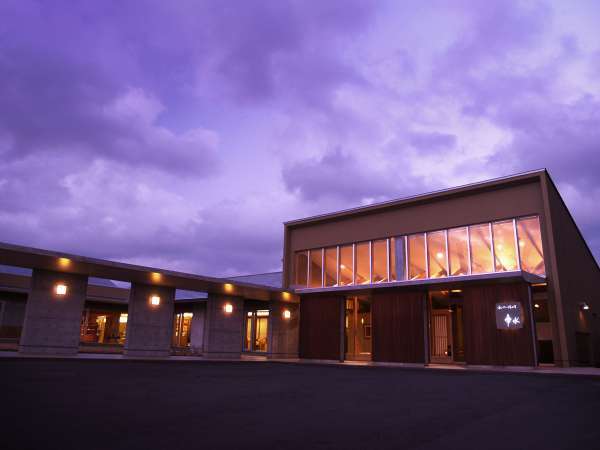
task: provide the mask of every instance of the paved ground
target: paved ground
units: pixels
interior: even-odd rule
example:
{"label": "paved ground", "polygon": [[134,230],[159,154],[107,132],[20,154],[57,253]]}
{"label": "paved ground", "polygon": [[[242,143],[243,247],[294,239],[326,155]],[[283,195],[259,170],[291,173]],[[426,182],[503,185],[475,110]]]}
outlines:
{"label": "paved ground", "polygon": [[600,440],[600,378],[521,374],[435,371],[388,368],[284,364],[257,362],[154,362],[132,361],[12,359],[0,359],[0,380],[2,388],[0,415],[0,446],[3,450],[36,448],[43,449],[166,449],[329,449],[520,449],[596,449]]}

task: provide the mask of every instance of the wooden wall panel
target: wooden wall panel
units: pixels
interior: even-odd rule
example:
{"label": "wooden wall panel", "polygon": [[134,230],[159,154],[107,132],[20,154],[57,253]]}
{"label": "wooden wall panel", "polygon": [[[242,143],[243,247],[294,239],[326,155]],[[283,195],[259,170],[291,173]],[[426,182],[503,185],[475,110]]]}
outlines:
{"label": "wooden wall panel", "polygon": [[372,356],[373,361],[403,362],[410,363],[425,363],[424,346],[424,304],[426,296],[424,292],[413,292],[390,291],[372,294],[373,345]]}
{"label": "wooden wall panel", "polygon": [[[529,310],[529,298],[528,285],[524,283],[514,283],[510,284],[501,284],[464,287],[464,317],[465,359],[467,364],[486,365],[521,365],[530,366],[534,365],[534,359],[531,324]],[[514,330],[497,330],[495,320],[495,304],[503,301],[521,301],[523,317],[523,328]]]}
{"label": "wooden wall panel", "polygon": [[337,296],[308,296],[302,295],[300,302],[300,342],[299,355],[301,358],[322,359],[331,359],[338,360],[340,356],[341,322],[341,303],[344,298]]}

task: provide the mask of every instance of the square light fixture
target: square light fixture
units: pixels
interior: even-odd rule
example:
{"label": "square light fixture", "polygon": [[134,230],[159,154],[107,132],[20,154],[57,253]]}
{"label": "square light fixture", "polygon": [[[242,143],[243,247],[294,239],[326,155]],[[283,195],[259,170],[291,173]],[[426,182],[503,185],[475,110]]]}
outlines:
{"label": "square light fixture", "polygon": [[287,309],[283,310],[283,318],[286,319],[290,319],[291,317],[291,311]]}
{"label": "square light fixture", "polygon": [[233,305],[230,303],[226,303],[223,308],[225,313],[227,314],[231,314],[233,311]]}
{"label": "square light fixture", "polygon": [[156,295],[152,295],[150,298],[150,301],[151,305],[156,306],[160,305],[160,297]]}
{"label": "square light fixture", "polygon": [[67,291],[67,287],[65,284],[61,283],[60,283],[55,286],[55,294],[59,296],[63,296],[66,295]]}

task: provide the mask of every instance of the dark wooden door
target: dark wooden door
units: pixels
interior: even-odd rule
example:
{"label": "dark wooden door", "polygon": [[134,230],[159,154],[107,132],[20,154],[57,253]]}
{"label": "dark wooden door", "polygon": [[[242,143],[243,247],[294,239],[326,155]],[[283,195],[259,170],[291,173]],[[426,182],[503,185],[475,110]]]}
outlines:
{"label": "dark wooden door", "polygon": [[372,301],[372,315],[373,325],[372,329],[373,341],[372,360],[379,361],[417,363],[424,363],[425,359],[424,350],[424,312],[425,292],[417,292],[389,291],[373,294]]}
{"label": "dark wooden door", "polygon": [[341,352],[340,344],[341,340],[341,312],[343,297],[335,296],[302,296],[300,302],[300,343],[299,354],[301,358],[322,359],[339,359]]}
{"label": "dark wooden door", "polygon": [[[480,365],[526,365],[530,366],[535,364],[529,302],[529,286],[524,283],[512,283],[508,284],[496,284],[464,287],[464,317],[465,359],[466,363]],[[495,305],[502,302],[521,302],[522,319],[523,327],[519,329],[497,329],[495,315]]]}

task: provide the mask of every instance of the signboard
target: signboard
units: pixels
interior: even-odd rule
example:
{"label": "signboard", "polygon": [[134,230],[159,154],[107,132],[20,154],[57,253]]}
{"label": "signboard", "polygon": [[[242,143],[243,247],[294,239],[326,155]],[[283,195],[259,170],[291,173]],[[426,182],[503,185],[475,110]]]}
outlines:
{"label": "signboard", "polygon": [[523,327],[523,321],[521,303],[517,302],[505,302],[501,303],[496,303],[495,309],[496,323],[497,329],[519,329]]}

